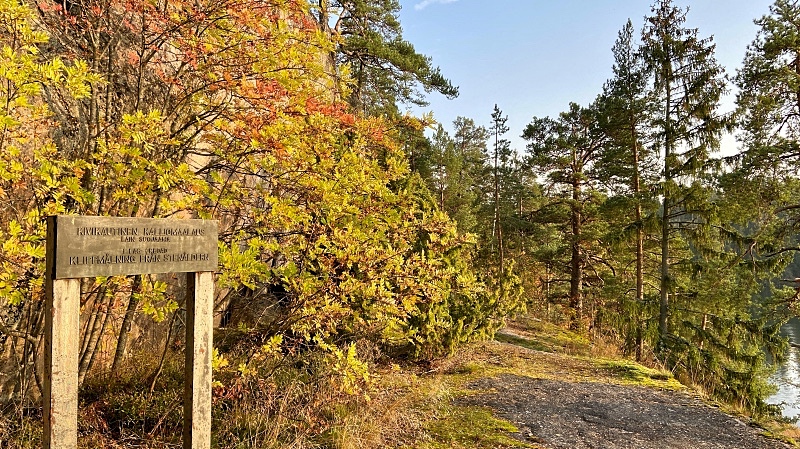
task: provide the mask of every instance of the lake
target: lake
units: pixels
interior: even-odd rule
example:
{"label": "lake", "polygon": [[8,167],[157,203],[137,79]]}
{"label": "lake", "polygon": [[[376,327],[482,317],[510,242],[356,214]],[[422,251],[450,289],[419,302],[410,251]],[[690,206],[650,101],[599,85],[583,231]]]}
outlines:
{"label": "lake", "polygon": [[[778,391],[766,400],[771,404],[782,404],[783,415],[787,417],[792,418],[800,416],[800,348],[792,346],[788,350],[787,359],[778,369],[769,380],[778,387]],[[793,318],[781,328],[781,334],[789,338],[790,343],[800,344],[800,319]]]}

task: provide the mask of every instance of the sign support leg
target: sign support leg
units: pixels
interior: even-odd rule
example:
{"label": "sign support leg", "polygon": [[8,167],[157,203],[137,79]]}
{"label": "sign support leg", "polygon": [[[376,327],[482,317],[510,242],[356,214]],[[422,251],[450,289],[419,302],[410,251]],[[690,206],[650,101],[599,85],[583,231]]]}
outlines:
{"label": "sign support leg", "polygon": [[185,362],[183,449],[209,449],[211,434],[211,403],[213,332],[213,291],[214,287],[213,272],[198,272],[187,274],[187,293],[186,308],[187,312]]}
{"label": "sign support leg", "polygon": [[80,279],[66,279],[52,280],[49,275],[46,280],[45,349],[45,373],[43,399],[44,430],[43,439],[44,449],[77,449],[78,370],[80,293]]}

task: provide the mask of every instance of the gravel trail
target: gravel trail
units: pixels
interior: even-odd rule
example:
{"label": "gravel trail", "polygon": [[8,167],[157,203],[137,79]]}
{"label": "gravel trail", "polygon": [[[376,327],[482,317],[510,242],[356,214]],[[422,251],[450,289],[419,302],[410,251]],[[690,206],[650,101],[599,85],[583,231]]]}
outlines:
{"label": "gravel trail", "polygon": [[658,391],[650,388],[604,384],[537,379],[511,375],[502,375],[497,377],[481,379],[470,384],[470,388],[485,392],[460,399],[458,404],[490,407],[497,411],[499,416],[514,423],[520,430],[514,437],[551,449],[784,449],[792,446],[761,435],[758,429],[682,393]]}

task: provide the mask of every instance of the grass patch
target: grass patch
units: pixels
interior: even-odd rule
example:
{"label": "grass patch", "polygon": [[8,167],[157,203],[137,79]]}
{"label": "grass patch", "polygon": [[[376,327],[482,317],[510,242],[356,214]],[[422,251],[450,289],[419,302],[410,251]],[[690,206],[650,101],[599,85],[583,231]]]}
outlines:
{"label": "grass patch", "polygon": [[595,363],[601,368],[609,371],[617,376],[622,380],[624,384],[638,385],[643,386],[671,390],[683,390],[687,388],[684,385],[677,381],[670,372],[646,367],[630,360],[620,359],[598,359]]}
{"label": "grass patch", "polygon": [[463,407],[459,406],[451,408],[437,418],[429,422],[426,427],[430,441],[424,441],[412,446],[416,449],[474,448],[478,449],[485,448],[532,448],[537,449],[541,446],[535,446],[512,438],[507,434],[519,431],[514,425],[507,421],[496,418],[489,409],[478,407]]}
{"label": "grass patch", "polygon": [[764,430],[762,434],[768,437],[777,439],[795,447],[800,447],[800,430],[795,423],[780,422],[778,419],[764,423],[760,422],[758,423]]}
{"label": "grass patch", "polygon": [[500,342],[512,344],[534,350],[546,352],[554,352],[554,345],[549,345],[537,340],[524,338],[516,335],[498,333],[495,339]]}
{"label": "grass patch", "polygon": [[590,353],[592,349],[592,344],[586,336],[569,330],[549,322],[523,317],[511,322],[506,330],[498,333],[496,340],[521,346],[531,349],[547,352],[577,355]]}

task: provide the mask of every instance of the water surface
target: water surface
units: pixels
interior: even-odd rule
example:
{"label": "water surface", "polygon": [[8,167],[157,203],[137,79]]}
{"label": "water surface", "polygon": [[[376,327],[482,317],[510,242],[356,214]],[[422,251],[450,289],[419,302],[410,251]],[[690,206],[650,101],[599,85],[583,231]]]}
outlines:
{"label": "water surface", "polygon": [[[800,416],[800,348],[794,346],[790,346],[787,355],[786,361],[778,367],[777,371],[773,375],[770,380],[779,390],[767,399],[768,403],[781,405],[784,417],[793,418]],[[789,338],[790,343],[800,345],[800,319],[793,318],[781,328],[781,334]]]}

